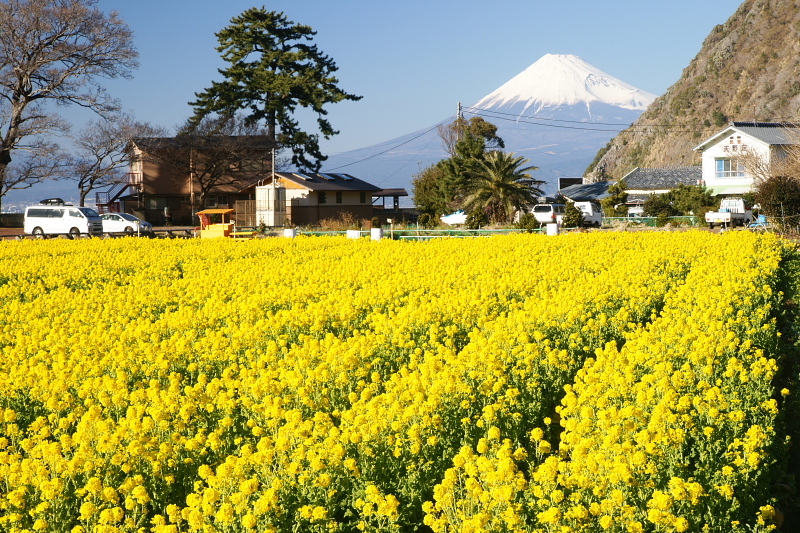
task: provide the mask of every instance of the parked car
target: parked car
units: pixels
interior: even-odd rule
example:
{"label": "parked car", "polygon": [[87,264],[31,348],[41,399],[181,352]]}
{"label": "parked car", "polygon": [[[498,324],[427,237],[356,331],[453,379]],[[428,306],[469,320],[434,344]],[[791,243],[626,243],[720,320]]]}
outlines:
{"label": "parked car", "polygon": [[557,223],[561,225],[565,208],[565,204],[551,204],[538,204],[533,207],[533,214],[536,220],[542,224],[551,223]]}
{"label": "parked car", "polygon": [[87,235],[101,235],[103,231],[102,221],[99,214],[93,209],[64,203],[61,199],[54,198],[44,200],[38,205],[26,207],[24,214],[24,232],[39,237],[62,234],[74,238],[82,234]]}
{"label": "parked car", "polygon": [[594,226],[599,228],[602,224],[602,211],[600,206],[596,203],[588,201],[583,202],[575,202],[575,206],[582,211],[584,219],[584,226]]}
{"label": "parked car", "polygon": [[110,233],[125,233],[131,235],[135,233],[153,233],[153,227],[151,223],[141,220],[132,214],[124,213],[106,213],[101,216],[102,220],[103,232]]}

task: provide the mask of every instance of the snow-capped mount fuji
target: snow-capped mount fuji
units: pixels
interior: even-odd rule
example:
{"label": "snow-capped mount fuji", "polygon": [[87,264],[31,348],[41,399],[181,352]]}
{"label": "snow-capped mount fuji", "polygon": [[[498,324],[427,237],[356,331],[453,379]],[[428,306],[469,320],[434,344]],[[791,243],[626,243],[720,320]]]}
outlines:
{"label": "snow-capped mount fuji", "polygon": [[[464,117],[480,116],[498,127],[498,135],[505,141],[505,150],[526,158],[540,170],[533,172],[534,178],[545,181],[544,192],[550,195],[557,190],[559,177],[581,177],[597,153],[617,133],[636,120],[656,96],[632,86],[596,68],[575,55],[548,54],[473,105],[463,107]],[[375,145],[331,156],[324,164],[323,171],[347,172],[383,188],[404,188],[412,195],[412,179],[423,169],[448,156],[443,149],[435,126]],[[410,197],[403,205],[413,205]]]}
{"label": "snow-capped mount fuji", "polygon": [[575,55],[565,55],[547,54],[519,74],[475,104],[474,108],[520,108],[520,114],[527,113],[536,114],[547,108],[578,105],[585,106],[589,115],[592,116],[592,105],[605,104],[623,109],[642,112],[655,100],[656,96],[636,88],[596,68]]}

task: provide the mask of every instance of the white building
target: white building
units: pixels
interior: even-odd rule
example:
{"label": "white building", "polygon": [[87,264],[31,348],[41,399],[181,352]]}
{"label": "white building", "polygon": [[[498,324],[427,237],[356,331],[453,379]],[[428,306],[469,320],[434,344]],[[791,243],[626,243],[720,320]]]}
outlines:
{"label": "white building", "polygon": [[784,154],[787,146],[800,143],[800,131],[797,124],[750,122],[734,122],[693,149],[701,154],[702,164],[702,178],[705,186],[712,190],[714,195],[737,195],[750,192],[754,185],[755,178],[745,167],[744,156],[756,156],[767,164]]}

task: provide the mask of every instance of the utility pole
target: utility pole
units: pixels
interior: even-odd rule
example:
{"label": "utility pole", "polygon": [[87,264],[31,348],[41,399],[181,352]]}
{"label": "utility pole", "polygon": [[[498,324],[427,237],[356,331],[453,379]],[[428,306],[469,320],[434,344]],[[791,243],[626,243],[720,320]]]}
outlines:
{"label": "utility pole", "polygon": [[195,204],[194,181],[193,153],[193,147],[190,146],[189,150],[190,152],[190,204],[191,210],[192,224],[194,224],[194,219],[196,211]]}
{"label": "utility pole", "polygon": [[461,130],[463,121],[463,117],[462,108],[461,102],[458,102],[457,107],[457,113],[455,125],[456,125],[456,138],[457,142],[461,140]]}
{"label": "utility pole", "polygon": [[272,178],[272,188],[275,189],[276,187],[275,164],[275,149],[273,146],[271,153]]}

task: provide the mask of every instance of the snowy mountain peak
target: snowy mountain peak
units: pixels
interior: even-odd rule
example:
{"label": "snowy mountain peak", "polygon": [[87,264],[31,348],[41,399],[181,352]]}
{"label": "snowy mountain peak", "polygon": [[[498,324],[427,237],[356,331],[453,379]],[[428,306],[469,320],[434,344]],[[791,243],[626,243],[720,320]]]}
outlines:
{"label": "snowy mountain peak", "polygon": [[641,90],[607,74],[574,55],[547,54],[519,74],[475,104],[475,108],[522,107],[523,112],[529,108],[535,113],[546,107],[585,104],[588,108],[594,103],[602,103],[630,110],[643,111],[657,96]]}

